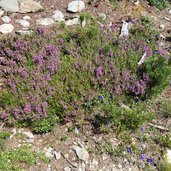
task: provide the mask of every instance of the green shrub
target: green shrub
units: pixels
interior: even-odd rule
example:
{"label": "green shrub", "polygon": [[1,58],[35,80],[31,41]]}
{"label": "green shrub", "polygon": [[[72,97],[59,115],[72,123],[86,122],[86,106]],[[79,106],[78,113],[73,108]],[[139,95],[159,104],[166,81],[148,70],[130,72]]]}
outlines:
{"label": "green shrub", "polygon": [[169,101],[163,101],[160,103],[159,104],[159,115],[160,113],[162,117],[163,116],[167,118],[170,118],[171,116],[171,101],[167,100]]}
{"label": "green shrub", "polygon": [[154,6],[158,8],[160,10],[162,10],[168,7],[168,1],[164,0],[148,0],[149,4]]}

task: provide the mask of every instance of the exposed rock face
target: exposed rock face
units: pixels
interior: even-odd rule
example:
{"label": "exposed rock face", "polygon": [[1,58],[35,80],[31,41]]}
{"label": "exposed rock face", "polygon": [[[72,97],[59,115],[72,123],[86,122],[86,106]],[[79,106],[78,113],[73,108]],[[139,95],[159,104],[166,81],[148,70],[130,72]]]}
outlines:
{"label": "exposed rock face", "polygon": [[4,9],[5,11],[12,12],[18,12],[19,10],[18,0],[0,0],[0,7]]}
{"label": "exposed rock face", "polygon": [[19,0],[19,11],[20,13],[24,13],[35,12],[40,11],[44,9],[42,5],[41,6],[40,2],[37,2],[33,0]]}
{"label": "exposed rock face", "polygon": [[4,24],[0,25],[0,32],[4,34],[10,33],[14,30],[14,26],[10,24]]}

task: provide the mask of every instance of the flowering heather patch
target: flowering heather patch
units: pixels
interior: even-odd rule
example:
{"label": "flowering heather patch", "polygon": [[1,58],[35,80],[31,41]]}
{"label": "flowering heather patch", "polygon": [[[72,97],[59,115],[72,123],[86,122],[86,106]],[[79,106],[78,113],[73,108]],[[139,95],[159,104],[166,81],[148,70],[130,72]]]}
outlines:
{"label": "flowering heather patch", "polygon": [[[116,32],[107,27],[99,28],[94,24],[83,29],[79,27],[74,31],[65,30],[64,34],[58,35],[54,32],[47,34],[42,28],[38,28],[35,35],[30,37],[19,37],[4,39],[0,44],[0,55],[3,75],[5,79],[5,90],[1,93],[0,106],[2,108],[1,119],[6,119],[13,117],[17,120],[28,120],[35,121],[43,119],[41,123],[35,124],[49,129],[48,125],[51,120],[47,120],[51,115],[55,116],[59,115],[62,121],[79,118],[88,111],[91,114],[98,113],[92,110],[101,110],[102,115],[107,112],[100,107],[105,103],[112,105],[111,101],[122,102],[122,98],[130,102],[144,100],[153,95],[158,89],[162,90],[167,84],[167,79],[170,74],[170,69],[168,63],[168,54],[164,49],[158,48],[156,44],[157,40],[155,31],[149,30],[143,32],[139,26],[130,31],[130,36],[127,40],[119,39]],[[119,114],[112,108],[113,116],[109,119],[114,120],[122,113],[122,117],[117,120],[126,127],[133,129],[137,128],[145,121],[144,116],[139,113],[135,110],[127,111],[118,110]],[[138,63],[145,51],[147,55],[144,63],[138,66]],[[148,37],[148,41],[144,40]],[[106,101],[106,93],[108,97]],[[117,105],[116,109],[120,109]]]}
{"label": "flowering heather patch", "polygon": [[[50,99],[54,93],[53,85],[52,87],[50,83],[51,78],[59,69],[60,65],[60,61],[58,57],[60,50],[58,46],[50,45],[45,45],[39,49],[38,54],[34,54],[34,51],[31,50],[35,48],[31,41],[27,41],[18,39],[13,41],[10,45],[10,48],[5,47],[5,45],[1,45],[1,50],[0,54],[3,59],[0,63],[3,65],[3,69],[4,77],[6,77],[6,86],[8,87],[8,91],[12,93],[14,97],[17,101],[14,107],[8,106],[5,111],[7,114],[11,113],[16,119],[23,120],[31,119],[36,120],[48,116],[47,111],[49,97]],[[2,114],[3,118],[8,115]]]}

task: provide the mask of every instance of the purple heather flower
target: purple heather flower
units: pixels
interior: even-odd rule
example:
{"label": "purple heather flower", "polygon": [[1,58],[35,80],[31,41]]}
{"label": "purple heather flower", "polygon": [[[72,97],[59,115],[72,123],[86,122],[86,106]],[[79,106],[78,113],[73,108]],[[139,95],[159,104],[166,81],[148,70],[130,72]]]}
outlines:
{"label": "purple heather flower", "polygon": [[150,158],[147,158],[147,162],[150,164],[152,164],[153,160],[152,157],[148,157]]}
{"label": "purple heather flower", "polygon": [[144,161],[146,157],[145,154],[142,154],[141,156],[141,160]]}
{"label": "purple heather flower", "polygon": [[96,77],[102,77],[103,75],[103,66],[100,66],[96,69],[95,74],[96,72]]}
{"label": "purple heather flower", "polygon": [[20,77],[25,78],[26,77],[26,73],[24,67],[23,69],[22,67],[18,69],[18,74],[19,72]]}
{"label": "purple heather flower", "polygon": [[26,114],[31,112],[31,104],[29,102],[24,108],[24,113],[26,113]]}
{"label": "purple heather flower", "polygon": [[127,152],[130,153],[131,153],[131,148],[129,147],[127,147]]}
{"label": "purple heather flower", "polygon": [[8,117],[8,114],[5,112],[4,112],[0,115],[0,119],[4,119]]}
{"label": "purple heather flower", "polygon": [[37,28],[36,30],[36,34],[39,35],[45,34],[43,33],[45,32],[44,28]]}
{"label": "purple heather flower", "polygon": [[102,100],[103,98],[100,94],[98,97],[98,100]]}
{"label": "purple heather flower", "polygon": [[46,76],[45,74],[45,79],[46,81],[50,81],[51,79],[50,75],[48,73]]}

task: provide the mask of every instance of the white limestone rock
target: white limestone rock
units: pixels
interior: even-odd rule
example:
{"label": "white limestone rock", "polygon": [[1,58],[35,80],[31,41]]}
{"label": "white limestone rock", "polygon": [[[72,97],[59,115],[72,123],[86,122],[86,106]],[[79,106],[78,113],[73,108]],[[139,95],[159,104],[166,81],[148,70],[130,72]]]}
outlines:
{"label": "white limestone rock", "polygon": [[55,13],[52,15],[52,19],[55,21],[59,22],[64,20],[64,16],[62,12],[58,10],[56,10],[52,13]]}
{"label": "white limestone rock", "polygon": [[22,18],[25,20],[30,20],[31,18],[31,17],[27,15]]}
{"label": "white limestone rock", "polygon": [[16,20],[16,24],[17,23],[21,25],[24,27],[30,27],[30,23],[26,20],[22,19],[18,20]]}
{"label": "white limestone rock", "polygon": [[38,25],[49,26],[55,23],[53,19],[51,18],[41,18],[37,20],[36,23]]}
{"label": "white limestone rock", "polygon": [[66,26],[70,26],[79,24],[79,18],[73,18],[75,19],[68,20],[65,22]]}
{"label": "white limestone rock", "polygon": [[77,153],[76,154],[80,160],[87,161],[88,161],[89,157],[89,154],[85,148],[81,148],[78,146],[73,146],[73,150]]}
{"label": "white limestone rock", "polygon": [[0,25],[0,32],[4,34],[10,33],[14,30],[14,26],[10,24],[4,24]]}
{"label": "white limestone rock", "polygon": [[85,3],[83,1],[79,0],[75,0],[75,1],[70,2],[68,5],[67,11],[72,12],[76,13],[74,12],[80,12],[84,10],[85,8]]}
{"label": "white limestone rock", "polygon": [[6,16],[3,16],[2,19],[3,22],[8,23],[11,21],[10,17]]}
{"label": "white limestone rock", "polygon": [[21,13],[25,13],[36,12],[44,10],[44,9],[40,2],[37,2],[33,0],[19,0],[19,12]]}
{"label": "white limestone rock", "polygon": [[19,10],[18,0],[0,0],[0,7],[6,11],[9,12],[18,12]]}

